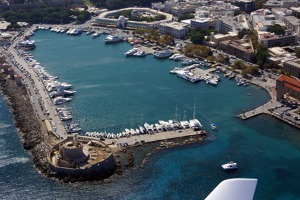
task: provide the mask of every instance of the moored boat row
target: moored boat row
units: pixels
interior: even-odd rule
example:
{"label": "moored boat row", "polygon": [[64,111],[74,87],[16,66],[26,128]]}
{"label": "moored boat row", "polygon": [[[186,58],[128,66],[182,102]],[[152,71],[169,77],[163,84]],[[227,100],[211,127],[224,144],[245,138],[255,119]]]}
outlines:
{"label": "moored boat row", "polygon": [[203,128],[203,127],[201,123],[200,123],[198,119],[192,119],[188,121],[181,121],[179,122],[175,120],[171,120],[165,121],[161,120],[157,123],[153,124],[144,123],[144,125],[134,129],[135,128],[127,128],[123,131],[119,133],[113,134],[115,133],[99,132],[86,132],[85,134],[86,136],[95,137],[99,137],[105,139],[103,138],[114,139],[124,137],[128,137],[136,135],[145,134],[153,134],[168,131],[183,129],[190,129],[190,128],[196,131],[204,129]]}

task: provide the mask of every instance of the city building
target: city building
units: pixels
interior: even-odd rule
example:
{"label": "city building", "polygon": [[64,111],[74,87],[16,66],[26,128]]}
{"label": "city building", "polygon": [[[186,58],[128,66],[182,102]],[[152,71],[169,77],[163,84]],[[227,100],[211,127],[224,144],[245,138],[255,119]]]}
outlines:
{"label": "city building", "polygon": [[177,22],[172,22],[170,23],[164,23],[159,25],[159,29],[158,27],[160,33],[163,34],[169,35],[175,38],[180,39],[185,38],[187,36],[188,30],[188,24]]}
{"label": "city building", "polygon": [[293,14],[292,10],[285,8],[272,8],[272,13],[274,14],[275,18],[279,20],[283,20],[285,18],[283,17],[289,16],[293,16]]}
{"label": "city building", "polygon": [[237,39],[238,38],[238,34],[231,32],[226,33],[228,34],[220,34],[222,33],[215,34],[212,32],[210,36],[210,44],[211,42],[213,47],[214,45],[218,46],[220,42],[227,40],[231,40],[232,41]]}
{"label": "city building", "polygon": [[268,47],[283,46],[292,45],[297,43],[296,36],[297,35],[292,34],[290,30],[287,34],[282,36],[267,32],[265,33],[259,33],[258,35],[258,39],[259,43],[260,43]]}
{"label": "city building", "polygon": [[251,43],[241,40],[237,40],[233,41],[229,40],[226,40],[219,43],[219,49],[231,55],[233,55],[248,62],[250,62],[252,59],[254,51],[252,46]]}
{"label": "city building", "polygon": [[300,60],[299,58],[297,59],[291,60],[283,63],[283,68],[284,72],[288,73],[297,78],[300,78]]}
{"label": "city building", "polygon": [[300,7],[290,7],[290,9],[295,17],[300,18]]}
{"label": "city building", "polygon": [[235,1],[234,5],[239,7],[241,11],[245,11],[246,13],[250,13],[255,10],[255,8],[253,0],[235,0]]}
{"label": "city building", "polygon": [[298,5],[298,1],[296,0],[269,0],[263,4],[263,7],[268,8],[284,8],[297,7]]}
{"label": "city building", "polygon": [[178,3],[174,6],[171,8],[171,14],[173,14],[175,16],[180,16],[187,13],[195,13],[195,10],[197,6],[196,5],[192,5],[185,2],[180,2]]}
{"label": "city building", "polygon": [[294,16],[285,16],[284,18],[283,16],[283,21],[285,24],[287,29],[292,30],[294,34],[297,34],[295,35],[300,36],[300,20]]}
{"label": "city building", "polygon": [[285,96],[292,97],[298,100],[300,100],[300,81],[296,79],[285,75],[281,75],[276,81],[276,88],[277,92],[276,99],[279,100],[283,99]]}
{"label": "city building", "polygon": [[191,19],[190,21],[190,25],[192,28],[201,29],[199,30],[209,29],[209,28],[211,24],[210,22],[210,18],[193,18],[195,19]]}
{"label": "city building", "polygon": [[[134,7],[136,8],[127,8],[116,10],[103,12],[97,17],[93,23],[102,26],[106,26],[108,25],[117,27],[122,28],[157,28],[160,23],[172,22],[173,18],[174,17],[170,14],[162,12],[148,8],[138,8]],[[154,17],[159,14],[167,16],[165,20],[163,20],[150,22],[142,21],[132,21],[127,19],[123,16],[124,17],[121,16],[117,19],[113,18],[117,13],[123,11],[129,11],[133,12],[134,16],[141,15],[145,15]]]}
{"label": "city building", "polygon": [[220,18],[215,21],[215,29],[220,32],[223,33],[233,32],[238,33],[243,30],[245,29],[248,30],[250,26],[249,25],[245,15],[238,15],[234,17],[232,17]]}

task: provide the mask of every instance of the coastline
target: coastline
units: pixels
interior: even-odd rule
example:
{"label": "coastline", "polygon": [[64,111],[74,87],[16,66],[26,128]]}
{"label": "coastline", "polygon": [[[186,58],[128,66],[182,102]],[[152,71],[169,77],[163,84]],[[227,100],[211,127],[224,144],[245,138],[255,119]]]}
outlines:
{"label": "coastline", "polygon": [[[47,155],[52,146],[58,142],[56,137],[48,134],[44,122],[37,116],[31,103],[25,85],[17,86],[14,80],[7,79],[4,74],[0,74],[1,91],[6,98],[7,103],[13,115],[16,126],[24,149],[28,150],[31,155],[36,168],[38,170],[46,176],[55,180],[65,182],[90,181],[81,177],[76,179],[72,177],[61,177],[56,175],[53,170],[48,166]],[[113,175],[105,179],[97,179],[93,181],[103,182],[115,179],[121,175],[127,174],[127,171],[132,169],[143,168],[149,159],[151,155],[158,152],[163,149],[181,146],[201,142],[206,137],[206,133],[189,136],[185,136],[171,139],[161,140],[133,146],[113,148],[113,153],[117,163],[117,168]]]}
{"label": "coastline", "polygon": [[[24,117],[24,113],[28,114],[28,112],[24,109],[23,117],[16,117],[19,116],[23,116],[18,112],[22,112],[22,110],[15,111],[15,108],[19,108],[18,105],[19,99],[15,98],[14,94],[19,94],[19,90],[14,92],[13,94],[6,95],[10,98],[7,99],[13,98],[14,103],[8,103],[12,110],[15,118],[17,128],[20,130],[21,135],[22,141],[24,148],[29,150],[32,155],[37,168],[42,172],[49,176],[53,176],[51,170],[47,169],[47,163],[43,163],[42,159],[47,151],[47,147],[49,150],[49,143],[45,142],[43,135],[44,134],[40,135],[37,130],[42,130],[42,123],[34,113],[34,110],[32,109],[33,116],[29,115],[33,118],[35,117],[37,122],[39,120],[39,129],[35,127],[31,129],[27,127],[25,127],[22,130],[20,125],[20,128],[17,122],[19,120],[23,124],[22,120],[29,116],[25,116]],[[148,157],[154,153],[155,153],[161,149],[168,148],[175,146],[179,146],[184,144],[188,144],[189,142],[182,141],[184,142],[180,143],[174,145],[168,142],[167,146],[157,146],[156,145],[162,142],[158,142],[153,146],[156,146],[153,150],[149,152],[151,153],[146,154],[146,158],[142,160],[142,164],[140,167],[142,168],[147,161]],[[139,166],[136,164],[132,165],[132,160],[134,158],[135,148],[136,147],[132,147],[131,150],[125,149],[126,151],[130,151],[134,153],[129,153],[125,154],[127,160],[131,162],[128,166],[132,167]],[[28,95],[26,101],[30,103],[26,105],[32,108]],[[5,95],[13,90],[8,89],[7,91],[4,90]],[[26,131],[30,133],[34,133],[31,136],[22,131]],[[8,87],[13,87],[13,85],[9,85]],[[268,90],[262,86],[259,86],[265,89]],[[191,144],[195,141],[190,141]],[[39,135],[40,138],[36,136]],[[25,126],[27,125],[26,124],[22,126]],[[70,180],[66,180],[67,182]],[[28,120],[31,121],[32,119]],[[10,82],[10,80],[7,81]]]}
{"label": "coastline", "polygon": [[46,134],[45,129],[42,124],[43,122],[39,120],[35,114],[32,106],[28,97],[27,92],[24,86],[17,87],[13,80],[6,80],[2,73],[0,76],[1,88],[3,93],[6,98],[7,104],[13,114],[15,125],[22,143],[24,149],[28,150],[32,157],[34,163],[37,169],[48,176],[52,176],[53,172],[48,166],[46,158],[46,155],[50,147],[49,143],[43,135]]}

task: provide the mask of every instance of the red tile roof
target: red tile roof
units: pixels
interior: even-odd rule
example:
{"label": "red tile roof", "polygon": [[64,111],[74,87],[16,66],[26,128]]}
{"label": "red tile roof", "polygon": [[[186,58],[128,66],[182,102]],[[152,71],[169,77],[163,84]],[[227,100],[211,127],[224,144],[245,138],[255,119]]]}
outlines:
{"label": "red tile roof", "polygon": [[300,88],[295,86],[288,83],[285,83],[284,86],[295,91],[300,92]]}
{"label": "red tile roof", "polygon": [[298,80],[285,75],[282,75],[276,80],[287,83],[289,85],[293,85],[295,87],[300,88],[300,81]]}

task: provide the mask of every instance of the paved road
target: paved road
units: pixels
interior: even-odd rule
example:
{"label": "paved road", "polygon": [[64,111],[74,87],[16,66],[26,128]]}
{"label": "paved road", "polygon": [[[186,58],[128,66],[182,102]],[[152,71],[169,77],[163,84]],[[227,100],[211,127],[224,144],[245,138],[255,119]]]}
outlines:
{"label": "paved road", "polygon": [[[15,47],[16,45],[23,38],[17,38],[4,53],[9,59],[16,72],[21,75],[26,85],[30,95],[31,101],[36,112],[38,117],[42,120],[46,119],[50,119],[54,125],[54,130],[57,135],[61,138],[66,138],[67,134],[62,122],[58,116],[57,112],[41,80],[36,74],[32,68],[29,63],[26,62],[19,52]],[[46,111],[48,111],[48,115],[46,115]]]}

